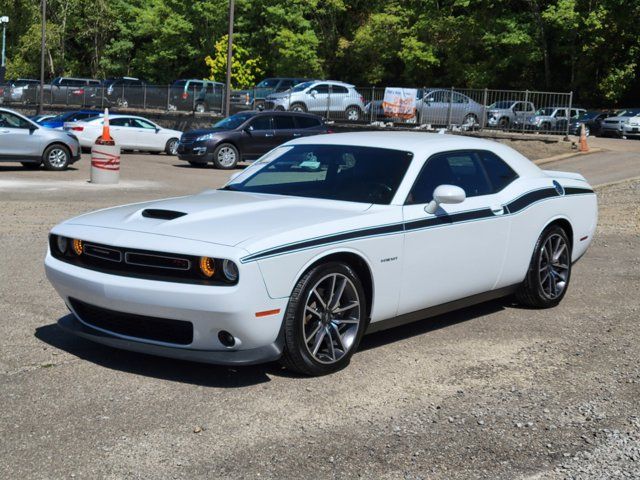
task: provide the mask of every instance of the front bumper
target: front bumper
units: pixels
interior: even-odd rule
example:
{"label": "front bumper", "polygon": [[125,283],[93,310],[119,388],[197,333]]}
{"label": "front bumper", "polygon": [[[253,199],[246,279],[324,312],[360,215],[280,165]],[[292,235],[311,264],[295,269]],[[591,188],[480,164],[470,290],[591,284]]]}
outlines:
{"label": "front bumper", "polygon": [[[240,283],[232,286],[208,286],[142,279],[104,273],[75,266],[56,259],[48,253],[44,263],[48,279],[75,315],[72,319],[66,317],[60,320],[61,326],[67,330],[94,341],[119,348],[157,355],[213,363],[231,364],[264,362],[277,359],[281,352],[280,330],[288,298],[270,299],[256,262],[240,266]],[[100,323],[91,318],[83,318],[73,310],[71,298],[102,309],[129,314],[191,323],[193,330],[192,340],[187,345],[135,337],[98,327]],[[221,330],[231,333],[235,340],[234,346],[226,348],[217,337]],[[277,309],[277,314],[256,318],[256,313]],[[231,258],[224,246],[215,246],[221,254]],[[214,255],[202,247],[195,247],[203,250],[202,255]],[[190,249],[189,241],[183,240],[183,244]]]}
{"label": "front bumper", "polygon": [[640,126],[636,125],[629,125],[625,124],[622,128],[622,134],[626,136],[631,135],[640,135]]}
{"label": "front bumper", "polygon": [[209,151],[208,144],[203,141],[198,142],[186,142],[188,143],[179,142],[177,151],[179,159],[199,163],[207,163],[213,161],[213,153]]}
{"label": "front bumper", "polygon": [[619,136],[623,135],[623,128],[622,124],[609,124],[603,123],[601,127],[601,134],[604,136],[612,135],[615,136]]}

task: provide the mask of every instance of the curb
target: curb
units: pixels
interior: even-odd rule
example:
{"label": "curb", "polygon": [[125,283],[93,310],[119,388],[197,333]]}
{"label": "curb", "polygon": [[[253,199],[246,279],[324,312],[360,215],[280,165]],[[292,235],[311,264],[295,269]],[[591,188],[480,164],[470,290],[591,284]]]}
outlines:
{"label": "curb", "polygon": [[541,159],[535,160],[532,162],[537,165],[542,165],[553,162],[563,160],[574,157],[588,155],[601,152],[607,149],[593,147],[587,152],[581,153],[583,152],[571,152],[557,155]]}
{"label": "curb", "polygon": [[637,180],[640,180],[640,176],[633,176],[635,177],[630,177],[628,178],[596,185],[593,188],[602,189],[613,186]]}

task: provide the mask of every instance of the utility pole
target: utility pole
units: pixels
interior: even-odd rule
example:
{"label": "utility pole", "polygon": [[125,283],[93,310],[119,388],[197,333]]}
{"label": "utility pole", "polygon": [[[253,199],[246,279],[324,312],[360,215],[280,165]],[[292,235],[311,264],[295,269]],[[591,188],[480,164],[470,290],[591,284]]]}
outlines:
{"label": "utility pole", "polygon": [[42,12],[41,39],[41,54],[40,77],[40,91],[37,114],[42,114],[43,109],[44,95],[44,88],[45,66],[45,55],[46,33],[46,0],[42,0]]}
{"label": "utility pole", "polygon": [[0,81],[4,82],[5,78],[6,66],[5,46],[6,40],[6,27],[9,21],[9,16],[2,16],[0,19],[0,23],[2,23],[2,52],[0,70]]}
{"label": "utility pole", "polygon": [[234,0],[229,0],[229,15],[228,38],[227,58],[226,77],[225,102],[225,109],[224,111],[226,116],[230,116],[230,107],[231,85],[232,50],[233,40],[234,18]]}

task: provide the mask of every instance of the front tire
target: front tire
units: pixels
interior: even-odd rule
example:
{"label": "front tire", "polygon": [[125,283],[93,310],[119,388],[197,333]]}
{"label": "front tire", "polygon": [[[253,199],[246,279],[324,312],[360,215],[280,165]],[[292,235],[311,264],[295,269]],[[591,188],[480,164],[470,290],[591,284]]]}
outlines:
{"label": "front tire", "polygon": [[558,305],[566,293],[571,278],[571,245],[564,229],[557,225],[552,225],[543,231],[536,244],[530,265],[524,281],[516,292],[516,297],[520,304],[533,308],[549,308]]}
{"label": "front tire", "polygon": [[307,108],[304,104],[300,103],[295,103],[293,104],[292,104],[289,110],[292,111],[296,112],[300,112],[304,113],[307,112]]}
{"label": "front tire", "polygon": [[223,143],[216,148],[213,155],[213,162],[216,168],[225,170],[234,169],[239,161],[240,157],[237,148],[233,145],[229,143]]}
{"label": "front tire", "polygon": [[358,121],[362,117],[362,113],[361,109],[357,106],[349,106],[345,111],[345,115],[347,120],[350,121]]}
{"label": "front tire", "polygon": [[51,145],[44,150],[42,162],[46,170],[57,171],[66,170],[70,163],[71,157],[69,149],[62,145]]}
{"label": "front tire", "polygon": [[319,376],[335,372],[347,366],[365,331],[368,316],[366,297],[360,280],[351,267],[343,263],[331,262],[314,267],[302,277],[295,286],[285,313],[284,324],[285,347],[281,363],[289,369],[309,376]]}

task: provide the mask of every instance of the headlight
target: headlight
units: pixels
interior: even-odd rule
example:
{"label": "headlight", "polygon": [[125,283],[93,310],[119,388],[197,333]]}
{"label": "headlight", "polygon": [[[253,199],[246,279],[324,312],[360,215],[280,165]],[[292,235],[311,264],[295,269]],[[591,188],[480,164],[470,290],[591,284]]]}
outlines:
{"label": "headlight", "polygon": [[196,140],[197,141],[207,141],[213,139],[214,135],[213,133],[209,133],[209,134],[202,135],[197,137]]}
{"label": "headlight", "polygon": [[57,248],[59,252],[63,254],[66,253],[68,246],[68,239],[65,237],[61,236],[57,236],[56,245]]}
{"label": "headlight", "polygon": [[238,278],[238,269],[236,264],[232,261],[224,259],[223,264],[223,273],[226,279],[232,282],[236,282]]}

